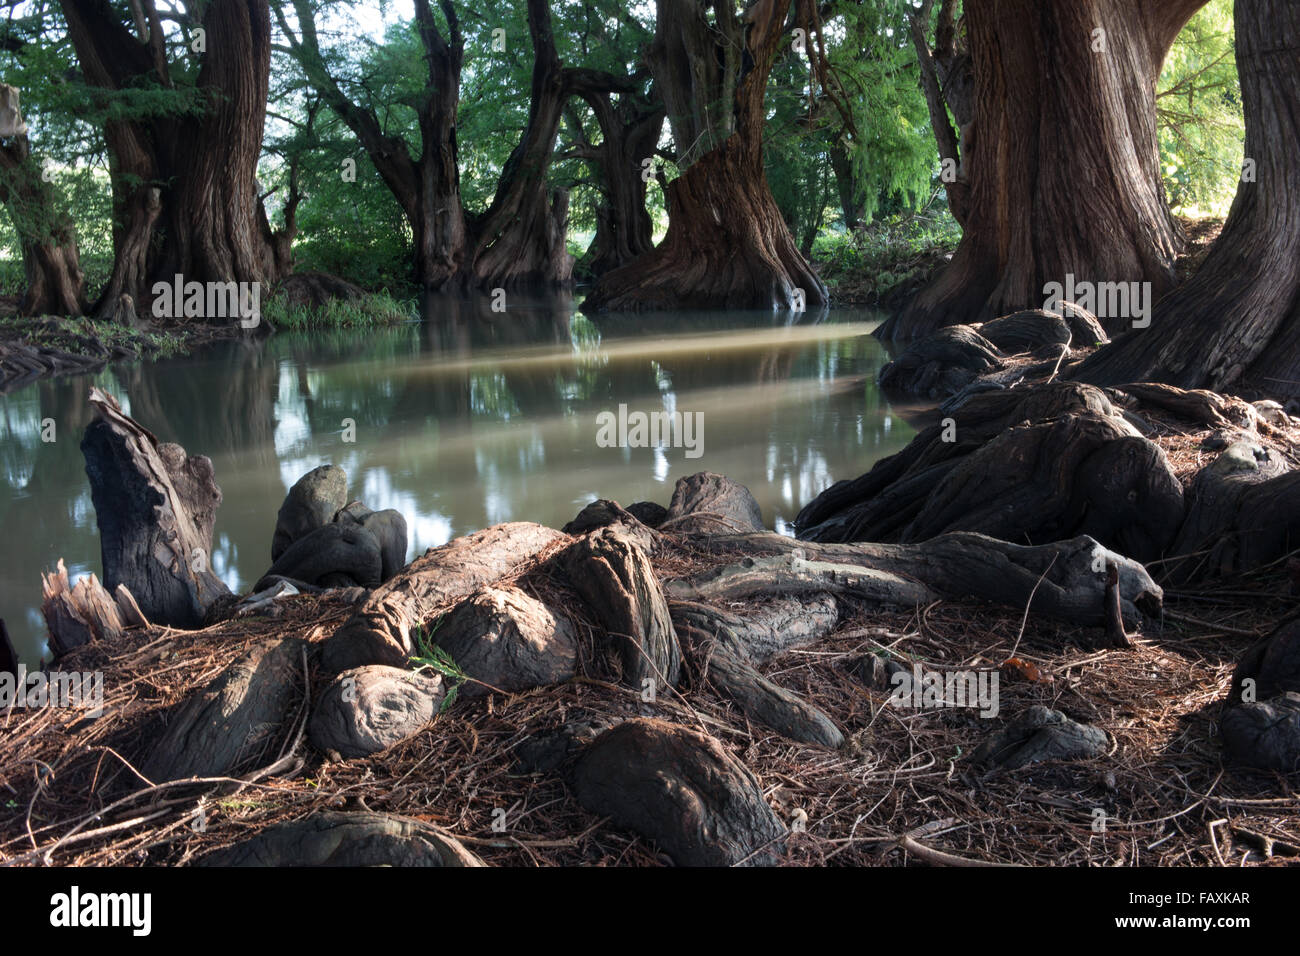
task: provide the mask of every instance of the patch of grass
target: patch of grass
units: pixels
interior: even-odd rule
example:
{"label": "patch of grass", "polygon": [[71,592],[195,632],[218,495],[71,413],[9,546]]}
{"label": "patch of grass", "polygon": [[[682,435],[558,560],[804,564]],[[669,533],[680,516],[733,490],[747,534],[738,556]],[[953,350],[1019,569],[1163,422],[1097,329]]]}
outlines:
{"label": "patch of grass", "polygon": [[913,214],[882,219],[852,233],[825,233],[814,242],[812,257],[834,300],[889,307],[925,282],[951,255],[961,238],[961,228],[946,210],[933,214]]}
{"label": "patch of grass", "polygon": [[261,313],[275,328],[298,331],[320,329],[365,328],[399,324],[415,320],[419,317],[417,303],[413,300],[400,300],[386,292],[368,293],[364,298],[348,301],[340,299],[329,300],[324,307],[289,306],[282,296],[272,297],[262,305]]}
{"label": "patch of grass", "polygon": [[142,356],[166,358],[185,352],[186,344],[184,338],[162,332],[142,331],[113,323],[93,321],[86,317],[75,318],[54,316],[26,317],[7,316],[0,319],[0,339],[18,340],[30,345],[49,348],[64,352],[94,357],[102,355],[104,350],[125,349]]}
{"label": "patch of grass", "polygon": [[469,677],[456,663],[449,653],[434,643],[434,635],[443,620],[440,616],[427,631],[423,625],[417,628],[414,635],[417,652],[408,659],[415,665],[413,672],[419,673],[427,669],[435,671],[450,682],[449,689],[440,706],[439,713],[445,712],[456,699],[460,687]]}

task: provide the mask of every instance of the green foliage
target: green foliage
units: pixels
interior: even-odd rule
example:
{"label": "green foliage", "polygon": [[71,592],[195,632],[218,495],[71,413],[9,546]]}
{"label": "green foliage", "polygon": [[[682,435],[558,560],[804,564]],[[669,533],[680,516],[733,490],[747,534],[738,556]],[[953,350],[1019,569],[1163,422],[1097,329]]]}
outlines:
{"label": "green foliage", "polygon": [[945,208],[932,213],[926,212],[885,217],[854,233],[835,232],[825,233],[814,242],[812,256],[836,300],[880,304],[890,301],[890,295],[927,279],[955,250],[961,238],[961,228]]}
{"label": "green foliage", "polygon": [[419,319],[416,301],[399,301],[386,292],[369,294],[360,301],[329,300],[323,308],[288,305],[282,296],[273,296],[262,306],[262,315],[276,328],[292,330],[354,328],[362,328],[396,324]]}
{"label": "green foliage", "polygon": [[414,666],[413,673],[419,673],[425,670],[432,670],[450,682],[447,692],[440,707],[439,713],[445,712],[452,704],[458,695],[460,686],[470,678],[456,663],[449,653],[434,643],[434,635],[443,620],[440,616],[427,631],[423,625],[416,628],[414,635],[417,651],[409,659]]}
{"label": "green foliage", "polygon": [[1165,63],[1159,83],[1157,103],[1161,160],[1168,200],[1176,213],[1223,215],[1231,203],[1241,175],[1244,144],[1244,118],[1234,54],[1233,3],[1229,0],[1210,0],[1182,31]]}

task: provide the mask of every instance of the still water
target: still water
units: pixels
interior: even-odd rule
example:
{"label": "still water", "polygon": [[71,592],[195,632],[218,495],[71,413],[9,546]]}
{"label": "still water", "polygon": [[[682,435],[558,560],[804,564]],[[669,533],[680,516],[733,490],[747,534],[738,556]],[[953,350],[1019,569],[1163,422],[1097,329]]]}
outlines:
{"label": "still water", "polygon": [[[567,298],[551,297],[493,313],[487,300],[430,300],[426,321],[371,331],[276,335],[255,343],[225,343],[196,357],[113,366],[97,376],[43,381],[0,398],[0,613],[23,659],[34,665],[44,648],[39,572],[63,558],[72,575],[102,574],[96,522],[78,442],[90,417],[86,396],[92,382],[116,396],[125,410],[159,437],[211,458],[225,499],[217,514],[211,564],[234,591],[247,590],[268,567],[276,512],[289,486],[306,471],[329,461],[347,470],[351,495],[374,509],[397,508],[409,522],[409,558],[464,533],[504,521],[527,519],[559,528],[595,497],[668,504],[676,479],[703,470],[729,475],[753,490],[769,526],[785,532],[801,505],[838,478],[855,477],[908,442],[915,431],[876,391],[873,378],[888,357],[870,333],[880,316],[842,308],[817,317],[729,312],[583,318]],[[685,447],[601,447],[598,415],[679,411],[694,416],[698,454]],[[42,422],[54,421],[54,442],[42,441]]]}

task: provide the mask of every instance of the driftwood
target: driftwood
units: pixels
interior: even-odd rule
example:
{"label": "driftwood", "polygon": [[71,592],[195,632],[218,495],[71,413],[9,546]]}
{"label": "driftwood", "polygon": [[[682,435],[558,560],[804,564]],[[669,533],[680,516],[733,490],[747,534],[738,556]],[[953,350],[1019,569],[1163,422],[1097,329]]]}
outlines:
{"label": "driftwood", "polygon": [[772,865],[779,862],[786,829],[767,804],[756,777],[713,738],[692,730],[653,719],[629,720],[600,735],[576,760],[570,782],[577,800],[591,812],[611,817],[615,823],[653,840],[680,866]]}
{"label": "driftwood", "polygon": [[670,606],[675,629],[682,640],[692,648],[699,667],[718,690],[735,701],[743,713],[793,740],[835,748],[843,745],[843,733],[826,714],[796,694],[765,679],[754,666],[782,650],[816,642],[832,630],[839,616],[834,599],[823,595],[807,603],[784,598],[745,617],[730,611],[694,602],[675,602]]}
{"label": "driftwood", "polygon": [[431,623],[436,612],[464,598],[480,586],[493,583],[536,556],[543,549],[571,539],[560,532],[527,521],[503,524],[455,539],[438,548],[432,549],[406,567],[400,574],[372,592],[356,613],[323,644],[321,664],[330,674],[370,663],[404,667],[416,650],[415,632]]}
{"label": "driftwood", "polygon": [[611,640],[621,665],[623,681],[639,691],[649,680],[661,689],[677,685],[682,657],[662,588],[644,548],[619,525],[593,532],[579,539],[560,556],[559,563],[571,585],[584,599]]}
{"label": "driftwood", "polygon": [[156,783],[196,776],[203,777],[233,774],[258,757],[286,730],[293,705],[302,694],[303,643],[297,640],[276,640],[255,646],[209,683],[180,704],[142,765],[142,773]]}
{"label": "driftwood", "polygon": [[211,853],[199,862],[202,867],[350,867],[373,866],[422,867],[481,867],[482,862],[454,838],[426,822],[392,815],[367,812],[316,812],[303,819],[274,825],[247,840]]}
{"label": "driftwood", "polygon": [[210,569],[212,528],[221,497],[209,458],[187,455],[179,445],[158,442],[155,436],[124,414],[114,398],[94,387],[89,398],[96,418],[87,428],[81,444],[100,533],[105,586],[111,591],[123,584],[132,592],[142,613],[156,623],[179,627],[199,626],[212,603],[229,596],[228,588]]}
{"label": "driftwood", "polygon": [[124,625],[118,604],[92,574],[83,577],[71,586],[66,568],[60,557],[54,572],[41,574],[43,597],[41,610],[49,632],[49,646],[53,658],[57,659],[74,648],[96,641],[115,641],[122,633]]}
{"label": "driftwood", "polygon": [[1086,536],[1047,545],[1022,546],[976,534],[957,532],[916,544],[825,544],[799,541],[773,533],[693,538],[694,546],[717,552],[738,552],[747,556],[737,562],[665,584],[665,591],[675,600],[736,600],[769,591],[775,585],[799,593],[842,593],[880,602],[909,604],[938,597],[983,600],[1029,610],[1058,620],[1099,627],[1105,625],[1105,565],[1112,561],[1118,568],[1124,622],[1134,626],[1142,620],[1142,612],[1157,613],[1164,594],[1140,563],[1110,551]]}
{"label": "driftwood", "polygon": [[568,680],[576,673],[578,657],[577,633],[566,616],[553,614],[544,604],[514,587],[484,587],[460,603],[439,622],[432,636],[437,643],[471,679],[462,686],[461,693],[467,696],[479,696],[495,690],[513,693]]}
{"label": "driftwood", "polygon": [[320,752],[334,751],[346,759],[377,753],[411,737],[433,719],[447,692],[441,675],[376,665],[348,670],[339,675],[322,693],[313,712],[309,726],[309,740]]}

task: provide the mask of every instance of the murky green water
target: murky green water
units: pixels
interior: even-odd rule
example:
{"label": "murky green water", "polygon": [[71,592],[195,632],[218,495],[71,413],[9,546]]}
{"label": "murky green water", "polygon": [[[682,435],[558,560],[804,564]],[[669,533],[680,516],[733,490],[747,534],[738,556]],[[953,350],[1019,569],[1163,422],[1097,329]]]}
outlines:
{"label": "murky green water", "polygon": [[[348,471],[352,494],[374,509],[397,508],[408,518],[411,556],[465,532],[509,520],[531,520],[559,527],[595,497],[668,503],[676,479],[703,469],[726,474],[752,489],[770,526],[783,531],[801,505],[834,480],[859,474],[909,441],[915,431],[877,394],[873,378],[886,357],[868,333],[879,317],[867,312],[835,309],[819,321],[795,324],[769,313],[686,314],[588,319],[574,315],[567,299],[556,298],[491,313],[488,301],[432,301],[427,323],[359,333],[280,334],[253,345],[229,343],[195,358],[117,366],[93,378],[156,436],[212,458],[225,499],[217,515],[212,565],[234,590],[247,589],[267,568],[276,512],[289,485],[310,468],[331,461]],[[24,658],[34,664],[43,646],[39,573],[62,557],[74,575],[101,571],[95,516],[78,444],[90,413],[85,399],[91,378],[41,382],[0,398],[0,613]],[[676,411],[700,416],[700,455],[689,459],[685,447],[600,447],[597,417],[623,405],[629,413]],[[42,421],[55,421],[54,442],[41,441]]]}

